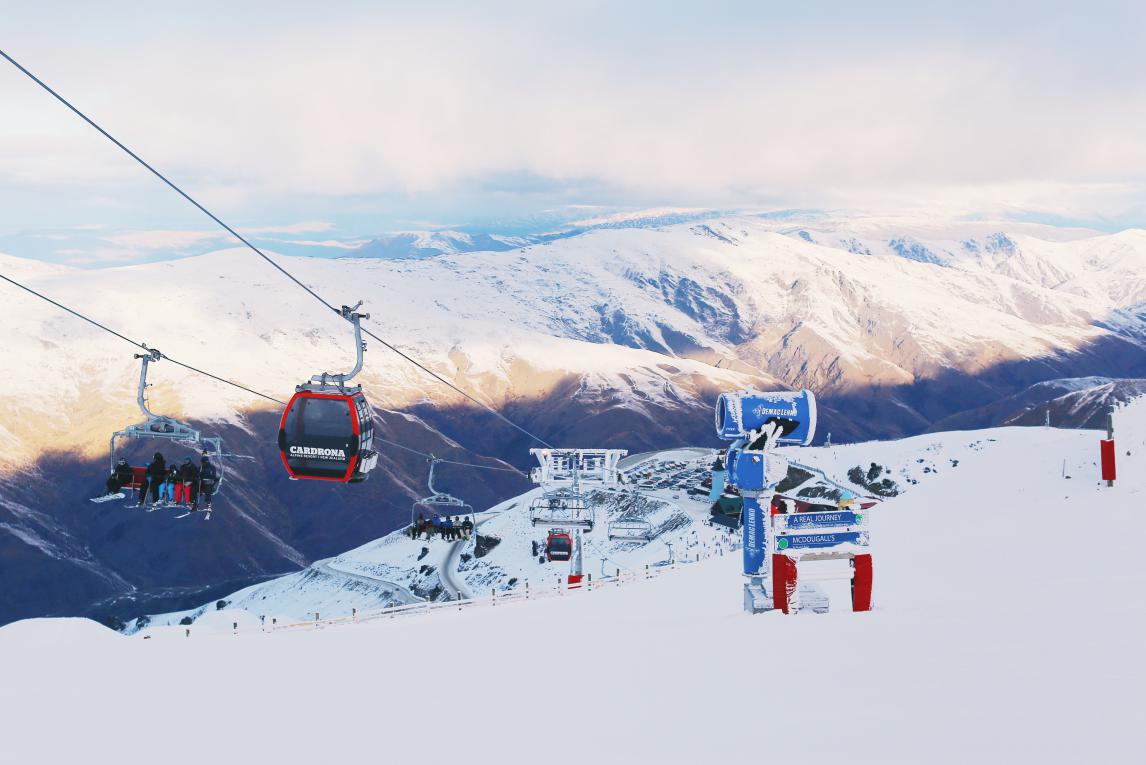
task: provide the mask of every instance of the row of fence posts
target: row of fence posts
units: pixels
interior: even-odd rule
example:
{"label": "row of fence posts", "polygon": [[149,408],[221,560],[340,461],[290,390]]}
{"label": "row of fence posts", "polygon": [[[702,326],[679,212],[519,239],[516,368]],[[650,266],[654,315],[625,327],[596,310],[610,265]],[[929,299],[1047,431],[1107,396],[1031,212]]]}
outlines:
{"label": "row of fence posts", "polygon": [[[558,576],[557,581],[557,590],[559,595],[563,595],[566,589],[582,589],[582,583],[566,584],[564,576]],[[589,573],[585,575],[584,590],[593,591],[593,575]],[[614,582],[619,586],[623,583],[620,567],[615,568]],[[653,578],[651,564],[645,564],[644,571],[644,580]],[[498,599],[498,592],[497,588],[491,588],[491,606],[496,606]],[[528,580],[524,582],[524,599],[529,600],[531,596],[530,584]],[[724,546],[717,543],[714,547],[714,554],[724,557]],[[266,632],[266,615],[260,615],[260,630]],[[317,628],[321,619],[320,612],[314,612],[313,626]],[[357,607],[351,609],[351,622],[358,622]],[[270,628],[272,632],[278,628],[277,617],[272,617]],[[697,552],[694,557],[694,561],[684,562],[700,562],[702,553]],[[232,622],[233,634],[238,634],[238,622]],[[458,597],[458,610],[462,610],[464,599]],[[185,637],[190,637],[190,627],[185,629]],[[668,568],[675,568],[675,560],[669,563]],[[391,619],[395,616],[397,612],[391,612]],[[431,603],[424,604],[428,607]],[[502,600],[507,596],[503,595]]]}

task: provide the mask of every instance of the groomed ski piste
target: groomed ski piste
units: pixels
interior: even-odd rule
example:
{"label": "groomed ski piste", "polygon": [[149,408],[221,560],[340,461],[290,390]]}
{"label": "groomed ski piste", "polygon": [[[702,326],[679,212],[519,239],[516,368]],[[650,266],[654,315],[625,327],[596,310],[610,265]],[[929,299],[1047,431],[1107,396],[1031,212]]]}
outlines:
{"label": "groomed ski piste", "polygon": [[[659,519],[683,513],[691,523],[666,530],[662,540],[625,549],[600,519],[585,552],[585,573],[608,574],[610,565],[657,573],[543,597],[494,599],[483,590],[510,592],[509,579],[556,577],[562,564],[538,564],[528,545],[543,534],[529,526],[525,495],[479,515],[479,532],[503,540],[480,559],[462,561],[449,544],[390,536],[199,610],[160,617],[128,637],[81,619],[31,619],[2,628],[4,752],[16,761],[81,760],[96,751],[175,762],[361,761],[482,762],[717,762],[750,759],[866,762],[1141,762],[1139,691],[1146,682],[1143,541],[1146,537],[1146,399],[1139,399],[1115,414],[1119,478],[1111,489],[1098,479],[1098,431],[1016,428],[930,434],[902,440],[781,451],[786,457],[844,485],[856,466],[899,489],[872,511],[875,609],[851,613],[845,583],[823,582],[829,614],[744,614],[738,554],[715,549],[728,538],[702,522],[707,507],[656,485],[646,495]],[[270,630],[257,615],[294,621],[325,609],[331,617],[431,595],[446,605],[409,618],[348,619]],[[457,572],[454,584],[408,568],[424,547],[432,548],[418,563]],[[458,608],[444,597],[450,586],[471,589],[472,604]],[[675,566],[661,565],[673,538]],[[165,623],[194,615],[192,626]]]}

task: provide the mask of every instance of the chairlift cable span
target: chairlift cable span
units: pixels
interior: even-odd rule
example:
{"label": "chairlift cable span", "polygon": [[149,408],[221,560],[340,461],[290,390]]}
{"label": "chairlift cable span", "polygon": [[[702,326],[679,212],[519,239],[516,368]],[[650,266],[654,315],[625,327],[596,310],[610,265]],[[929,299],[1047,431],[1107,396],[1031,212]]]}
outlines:
{"label": "chairlift cable span", "polygon": [[[75,317],[80,319],[140,349],[157,352],[162,359],[193,372],[244,391],[272,402],[285,406],[286,402],[186,363],[179,361],[156,349],[150,348],[147,344],[136,341],[112,328],[81,313],[1,273],[0,279],[13,285]],[[515,468],[499,467],[467,462],[434,458],[443,463],[489,470],[522,473]],[[427,458],[434,456],[391,440],[378,437],[377,440],[406,451]],[[220,456],[254,458],[247,455],[221,454]]]}
{"label": "chairlift cable span", "polygon": [[[106,332],[136,347],[149,351],[156,351],[144,343],[133,340],[119,332],[64,305],[31,288],[0,273],[1,279]],[[159,351],[162,358],[176,365],[198,374],[202,375],[281,405],[286,405],[283,401],[175,359]]]}
{"label": "chairlift cable span", "polygon": [[[252,243],[227,224],[121,142],[102,127],[1,49],[0,55],[20,71],[163,182],[243,244],[331,311],[341,314],[342,312],[268,256]],[[362,329],[364,333],[438,381],[489,412],[502,421],[542,445],[551,448],[555,448],[542,438],[514,422],[490,405],[463,390],[392,344],[368,329]]]}
{"label": "chairlift cable span", "polygon": [[388,444],[397,448],[436,462],[440,464],[447,464],[489,470],[507,472],[511,472],[521,475],[524,471],[511,467],[503,467],[484,465],[468,462],[452,460],[441,458],[429,453],[423,452],[393,441],[375,435],[375,440]]}

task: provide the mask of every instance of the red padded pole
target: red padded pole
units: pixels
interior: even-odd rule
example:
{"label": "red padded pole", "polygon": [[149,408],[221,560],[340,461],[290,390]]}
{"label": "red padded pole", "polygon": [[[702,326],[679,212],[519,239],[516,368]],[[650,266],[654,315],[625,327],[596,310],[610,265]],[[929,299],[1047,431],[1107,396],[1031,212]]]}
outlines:
{"label": "red padded pole", "polygon": [[1100,443],[1101,467],[1101,478],[1106,481],[1113,482],[1116,478],[1115,447],[1115,443],[1113,439],[1102,439]]}
{"label": "red padded pole", "polygon": [[789,605],[791,597],[795,592],[797,584],[797,563],[792,559],[782,554],[774,554],[772,559],[773,579],[773,592],[774,608],[782,610],[785,614],[789,614]]}
{"label": "red padded pole", "polygon": [[853,611],[866,611],[871,610],[871,602],[873,575],[872,558],[870,554],[855,555],[853,559],[852,600]]}

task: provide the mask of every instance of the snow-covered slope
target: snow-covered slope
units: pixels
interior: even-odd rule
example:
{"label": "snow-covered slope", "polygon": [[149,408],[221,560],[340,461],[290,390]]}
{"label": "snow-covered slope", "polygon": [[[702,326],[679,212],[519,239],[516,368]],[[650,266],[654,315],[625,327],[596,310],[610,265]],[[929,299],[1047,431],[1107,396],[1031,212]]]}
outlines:
{"label": "snow-covered slope", "polygon": [[[317,561],[301,572],[260,583],[189,610],[152,616],[129,623],[128,633],[143,627],[194,623],[222,607],[243,610],[286,623],[307,619],[318,613],[333,619],[415,602],[481,597],[492,592],[513,593],[532,587],[534,592],[551,589],[565,582],[571,564],[545,561],[542,555],[549,527],[531,525],[530,504],[542,494],[539,488],[477,513],[476,532],[469,541],[448,542],[437,537],[412,540],[405,528],[335,557]],[[615,489],[590,489],[587,493],[594,520],[593,529],[566,527],[570,533],[581,532],[583,571],[593,578],[643,572],[647,569],[732,551],[733,541],[726,529],[710,527],[707,494],[689,493],[688,488],[698,489],[716,454],[712,450],[695,448],[645,454],[630,463],[633,484]],[[611,526],[616,521],[648,523],[648,539],[622,538]],[[642,488],[637,475],[659,475],[667,485],[662,488]]]}
{"label": "snow-covered slope", "polygon": [[873,514],[876,609],[859,615],[841,609],[842,595],[828,616],[741,613],[737,556],[715,557],[644,582],[491,608],[446,609],[418,618],[267,634],[237,611],[219,611],[185,635],[184,628],[152,628],[129,639],[80,620],[32,620],[0,628],[0,654],[7,690],[0,698],[6,752],[21,760],[79,759],[120,746],[129,709],[134,751],[161,751],[167,763],[217,758],[289,761],[345,761],[379,756],[433,761],[570,763],[740,761],[760,756],[804,761],[921,762],[1139,762],[1137,693],[1146,679],[1146,662],[1138,648],[1146,617],[1140,605],[1146,577],[1139,555],[1146,519],[1139,506],[1146,490],[1146,399],[1116,415],[1121,480],[1111,489],[1097,479],[1095,432],[1030,428],[935,434],[898,441],[801,450],[792,455],[837,474],[875,461],[906,489]]}

